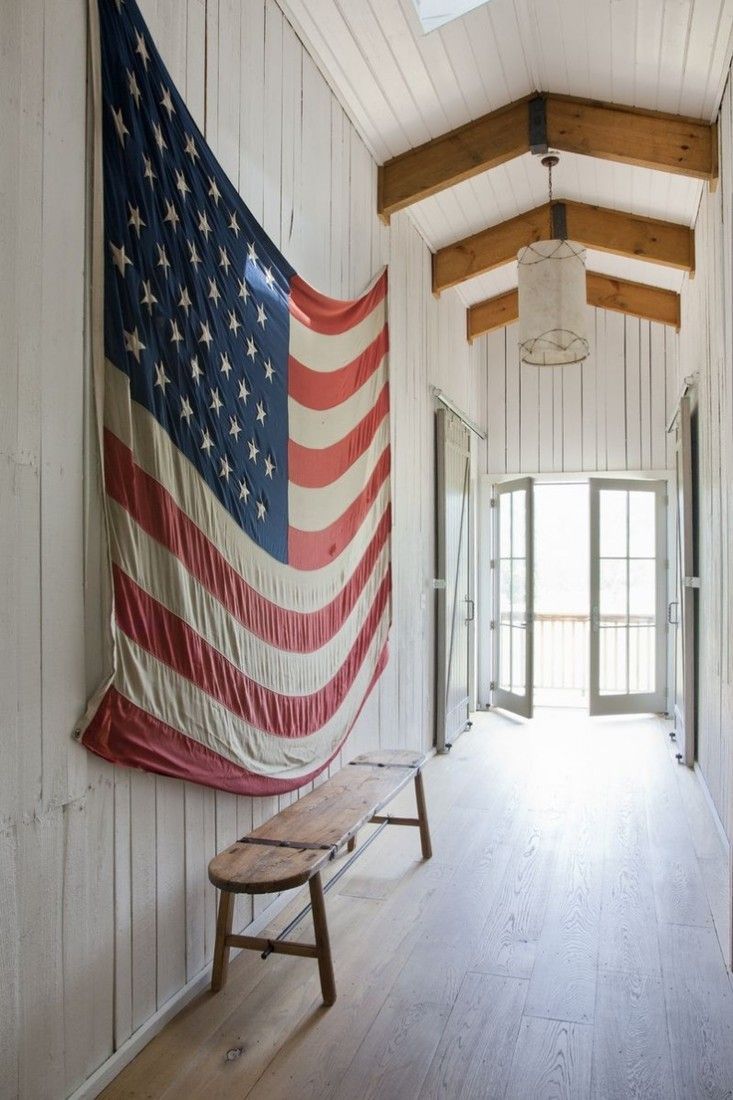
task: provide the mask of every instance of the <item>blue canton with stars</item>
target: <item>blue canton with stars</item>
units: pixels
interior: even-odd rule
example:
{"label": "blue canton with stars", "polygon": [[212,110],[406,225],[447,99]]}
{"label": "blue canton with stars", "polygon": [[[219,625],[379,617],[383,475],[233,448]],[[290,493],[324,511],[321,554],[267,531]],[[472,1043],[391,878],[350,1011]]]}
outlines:
{"label": "blue canton with stars", "polygon": [[246,533],[277,560],[288,561],[288,403],[289,282],[295,272],[262,230],[220,167],[187,110],[157,52],[134,0],[100,0],[103,112],[105,252],[105,350],[108,360],[129,376],[132,399],[148,409]]}

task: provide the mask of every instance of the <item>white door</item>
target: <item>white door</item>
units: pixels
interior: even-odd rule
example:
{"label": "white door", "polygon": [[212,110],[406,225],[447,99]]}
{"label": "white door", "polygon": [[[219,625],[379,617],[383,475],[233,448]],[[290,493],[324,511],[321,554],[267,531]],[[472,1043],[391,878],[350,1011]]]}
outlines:
{"label": "white door", "polygon": [[474,616],[470,587],[471,580],[469,524],[470,500],[470,433],[462,421],[443,408],[436,411],[437,541],[437,595],[436,744],[439,752],[443,752],[466,727],[469,719],[469,652],[471,624]]}
{"label": "white door", "polygon": [[493,511],[494,521],[494,618],[491,624],[494,641],[494,676],[492,684],[492,704],[530,719],[533,712],[533,589],[534,585],[533,530],[533,478],[524,478],[499,484],[495,490]]}
{"label": "white door", "polygon": [[590,554],[591,560],[590,715],[601,715],[666,711],[666,643],[667,637],[666,594],[666,483],[658,481],[590,479]]}
{"label": "white door", "polygon": [[693,524],[693,489],[691,411],[690,397],[686,395],[681,398],[676,423],[677,527],[677,575],[676,598],[670,609],[670,620],[677,626],[675,653],[675,700],[674,713],[677,745],[683,762],[692,768],[695,758],[695,646],[696,592],[700,582],[695,575]]}

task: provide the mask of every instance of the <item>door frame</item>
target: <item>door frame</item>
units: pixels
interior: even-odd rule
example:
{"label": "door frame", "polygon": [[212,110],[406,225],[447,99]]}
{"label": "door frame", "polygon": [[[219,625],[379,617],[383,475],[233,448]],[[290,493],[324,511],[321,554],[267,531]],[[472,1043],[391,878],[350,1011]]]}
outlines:
{"label": "door frame", "polygon": [[501,549],[500,544],[499,504],[500,486],[494,486],[498,491],[494,494],[493,543],[492,563],[493,573],[493,617],[494,647],[491,696],[492,705],[505,709],[521,717],[529,719],[533,717],[534,694],[534,478],[527,476],[504,480],[505,492],[522,491],[526,492],[525,523],[525,545],[524,549],[525,575],[526,634],[525,639],[525,696],[520,696],[500,688],[501,636],[501,623],[499,618],[500,568]]}
{"label": "door frame", "polygon": [[[494,645],[489,625],[493,616],[494,604],[494,586],[490,563],[493,559],[493,521],[490,503],[494,486],[523,477],[531,477],[536,485],[570,482],[588,482],[591,477],[601,479],[623,479],[628,481],[649,480],[667,481],[667,499],[673,499],[676,474],[674,470],[649,468],[637,471],[616,470],[602,471],[581,470],[557,472],[531,470],[509,473],[505,471],[482,474],[478,479],[477,551],[476,558],[477,590],[477,621],[476,625],[478,710],[491,710],[491,694],[490,685],[493,680]],[[676,538],[674,509],[667,507],[667,521],[668,601],[674,598],[670,584],[676,560]],[[671,714],[674,702],[672,697],[674,652],[667,641],[667,715]]]}
{"label": "door frame", "polygon": [[[670,634],[667,611],[673,572],[670,568],[669,547],[670,492],[669,479],[655,478],[598,478],[592,475],[589,479],[590,501],[590,608],[591,616],[589,684],[589,712],[591,716],[601,716],[643,713],[664,713],[668,711],[670,688],[667,675],[669,666]],[[655,558],[660,574],[657,578],[655,598],[655,691],[648,693],[601,695],[599,685],[600,630],[597,625],[598,607],[594,605],[594,595],[599,592],[600,538],[599,494],[595,489],[602,491],[603,481],[610,482],[612,489],[629,492],[640,486],[654,495],[656,527]],[[629,700],[636,699],[638,706],[629,710]],[[594,554],[594,546],[598,547],[598,554]]]}

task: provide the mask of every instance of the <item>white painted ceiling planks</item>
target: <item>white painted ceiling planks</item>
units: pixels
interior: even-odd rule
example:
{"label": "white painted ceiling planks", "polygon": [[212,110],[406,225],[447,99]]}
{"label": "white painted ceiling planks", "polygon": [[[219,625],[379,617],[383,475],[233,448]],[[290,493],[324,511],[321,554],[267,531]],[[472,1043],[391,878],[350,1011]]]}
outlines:
{"label": "white painted ceiling planks", "polygon": [[[379,163],[534,91],[542,90],[713,120],[716,114],[732,53],[733,0],[492,0],[425,36],[412,0],[282,0],[283,6],[311,50]],[[413,205],[409,213],[433,250],[546,202],[546,174],[537,160],[528,154]],[[563,153],[553,184],[557,197],[693,225],[704,184],[685,177]],[[631,259],[596,253],[588,258],[596,271],[676,289],[681,286],[681,273]],[[500,292],[513,284],[515,264],[464,283],[457,291],[468,303]]]}

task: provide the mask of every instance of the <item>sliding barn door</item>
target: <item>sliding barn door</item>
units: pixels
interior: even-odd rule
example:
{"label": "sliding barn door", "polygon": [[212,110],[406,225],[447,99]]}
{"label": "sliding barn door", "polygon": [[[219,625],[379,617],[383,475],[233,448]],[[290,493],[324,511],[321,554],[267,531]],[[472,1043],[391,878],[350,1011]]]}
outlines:
{"label": "sliding barn door", "polygon": [[666,483],[657,481],[590,479],[591,618],[590,659],[590,715],[663,712],[666,708],[667,579],[666,574]]}
{"label": "sliding barn door", "polygon": [[464,423],[443,408],[436,411],[437,590],[436,744],[439,752],[443,752],[466,727],[469,715],[469,639],[474,607],[470,589],[470,434]]}
{"label": "sliding barn door", "polygon": [[494,679],[492,685],[492,704],[530,719],[533,713],[533,601],[534,579],[533,530],[533,480],[529,477],[497,485],[494,498],[494,618],[492,625],[494,641]]}
{"label": "sliding barn door", "polygon": [[692,767],[695,759],[695,710],[696,592],[699,585],[694,557],[692,441],[690,397],[686,395],[681,398],[676,421],[677,539],[677,558],[676,599],[670,607],[670,620],[677,626],[675,652],[675,700],[674,713],[677,744],[685,764]]}

